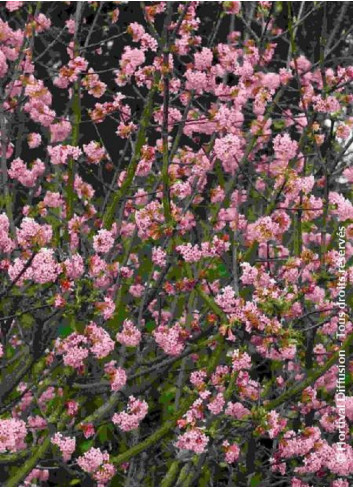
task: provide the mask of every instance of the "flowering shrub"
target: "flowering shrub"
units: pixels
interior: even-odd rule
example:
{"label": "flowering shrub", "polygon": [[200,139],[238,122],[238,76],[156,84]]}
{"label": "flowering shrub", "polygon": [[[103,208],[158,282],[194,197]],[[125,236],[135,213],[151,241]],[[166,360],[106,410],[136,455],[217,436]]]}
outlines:
{"label": "flowering shrub", "polygon": [[[264,486],[352,486],[353,478],[352,424],[353,420],[352,362],[353,208],[352,200],[353,70],[350,59],[352,5],[347,2],[78,2],[9,2],[0,4],[0,159],[1,165],[0,226],[0,465],[0,479],[4,486]],[[321,31],[309,41],[307,37],[317,24]]]}

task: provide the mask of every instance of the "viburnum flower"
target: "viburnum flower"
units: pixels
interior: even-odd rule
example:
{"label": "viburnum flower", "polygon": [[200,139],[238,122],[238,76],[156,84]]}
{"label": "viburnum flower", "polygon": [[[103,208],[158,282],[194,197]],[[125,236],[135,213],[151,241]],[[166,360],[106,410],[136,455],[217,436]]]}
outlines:
{"label": "viburnum flower", "polygon": [[114,244],[114,238],[111,232],[107,230],[103,229],[99,230],[97,235],[93,237],[93,246],[94,250],[98,253],[106,253],[110,251]]}
{"label": "viburnum flower", "polygon": [[65,120],[64,120],[54,124],[53,123],[49,127],[51,135],[50,143],[55,143],[63,141],[68,137],[71,131],[72,127],[70,122]]}
{"label": "viburnum flower", "polygon": [[106,155],[105,149],[101,147],[99,143],[93,141],[86,145],[83,145],[83,150],[87,158],[88,163],[98,164]]}
{"label": "viburnum flower", "polygon": [[110,337],[108,333],[101,327],[97,326],[97,324],[91,321],[86,327],[84,333],[90,344],[90,351],[99,359],[103,358],[109,355],[114,349],[114,341]]}
{"label": "viburnum flower", "polygon": [[89,354],[88,344],[88,340],[85,336],[75,333],[70,334],[64,341],[57,342],[57,352],[63,355],[64,366],[65,365],[78,369],[82,368],[84,365],[83,361],[87,358]]}
{"label": "viburnum flower", "polygon": [[45,170],[45,165],[43,161],[38,158],[32,163],[30,171],[24,162],[20,158],[16,158],[16,159],[12,161],[10,169],[8,171],[9,176],[13,179],[17,179],[23,186],[29,187],[33,187],[36,185],[38,178],[44,174]]}
{"label": "viburnum flower", "polygon": [[7,1],[6,4],[6,8],[11,12],[18,10],[22,6],[24,2],[22,1]]}
{"label": "viburnum flower", "polygon": [[[45,469],[34,468],[29,474],[28,474],[24,481],[24,486],[28,486],[29,487],[33,486],[32,482],[38,482],[36,481],[42,482],[44,483],[48,481],[49,477],[49,470]],[[9,3],[23,3],[21,2],[6,2]]]}
{"label": "viburnum flower", "polygon": [[123,368],[119,367],[115,367],[116,363],[115,361],[110,361],[112,362],[107,363],[104,368],[105,371],[108,375],[110,382],[112,391],[117,391],[122,389],[126,384],[127,380],[127,376],[126,372]]}
{"label": "viburnum flower", "polygon": [[216,415],[220,414],[223,410],[225,404],[225,400],[223,395],[222,393],[218,393],[216,397],[210,402],[209,402],[207,407],[212,413],[212,414]]}
{"label": "viburnum flower", "polygon": [[109,455],[107,452],[103,452],[98,448],[94,448],[92,447],[89,451],[85,452],[83,456],[78,457],[77,463],[82,470],[90,474],[93,479],[97,481],[100,486],[105,486],[111,479],[115,475],[116,471],[115,467],[109,462]]}
{"label": "viburnum flower", "polygon": [[222,443],[222,446],[225,452],[225,459],[228,464],[230,464],[234,463],[238,460],[240,452],[240,447],[236,444],[230,444],[227,440]]}
{"label": "viburnum flower", "polygon": [[76,160],[80,157],[82,153],[81,149],[75,146],[67,145],[58,145],[54,146],[48,146],[47,150],[50,157],[50,160],[53,165],[62,165],[60,164],[66,165],[69,158]]}
{"label": "viburnum flower", "polygon": [[73,438],[64,436],[59,432],[57,432],[51,439],[52,444],[57,445],[59,448],[62,454],[63,459],[65,462],[71,459],[72,455],[76,448],[76,440],[74,436]]}
{"label": "viburnum flower", "polygon": [[[29,148],[33,149],[39,147],[42,141],[41,135],[38,133],[30,133],[27,138],[27,140]],[[20,3],[19,1],[18,3]]]}
{"label": "viburnum flower", "polygon": [[24,440],[27,434],[26,423],[22,420],[14,418],[8,419],[0,419],[0,453],[3,453],[7,451],[16,452],[25,448],[26,448],[26,444]]}
{"label": "viburnum flower", "polygon": [[109,456],[107,452],[103,452],[98,448],[92,448],[86,452],[85,452],[83,456],[78,457],[77,462],[81,469],[88,473],[92,473],[96,471],[101,465],[109,460]]}
{"label": "viburnum flower", "polygon": [[102,314],[104,319],[107,320],[113,317],[113,316],[115,309],[115,304],[111,298],[105,296],[104,301],[105,302],[100,302],[96,303],[96,307]]}
{"label": "viburnum flower", "polygon": [[80,428],[83,432],[85,438],[87,439],[93,437],[95,433],[95,429],[92,423],[82,423],[80,426]]}
{"label": "viburnum flower", "polygon": [[140,342],[142,337],[141,333],[133,323],[131,320],[126,319],[123,323],[123,328],[121,332],[116,334],[116,340],[122,344],[126,346],[133,347],[137,346]]}
{"label": "viburnum flower", "polygon": [[131,431],[136,429],[139,427],[140,423],[145,417],[148,411],[148,404],[144,401],[137,400],[134,396],[130,396],[129,398],[127,410],[119,413],[115,413],[112,419],[113,423],[118,425],[121,430],[126,431]]}
{"label": "viburnum flower", "polygon": [[249,416],[251,413],[249,409],[248,409],[242,404],[238,402],[234,403],[230,402],[229,401],[225,410],[225,414],[233,417],[236,419],[241,419],[246,416]]}
{"label": "viburnum flower", "polygon": [[169,355],[175,356],[180,354],[183,350],[185,346],[185,340],[189,335],[187,331],[182,328],[179,324],[176,324],[170,328],[166,326],[161,325],[153,331],[156,343]]}
{"label": "viburnum flower", "polygon": [[206,449],[207,445],[209,441],[209,437],[204,434],[201,429],[194,428],[181,435],[178,437],[178,441],[176,443],[176,447],[180,449],[188,450],[192,451],[197,454],[202,454]]}
{"label": "viburnum flower", "polygon": [[[286,12],[273,2],[160,2],[71,2],[4,2],[0,4],[0,78],[1,82],[0,133],[1,184],[0,243],[0,337],[1,377],[0,450],[6,463],[1,464],[0,482],[6,486],[72,484],[117,485],[211,485],[255,483],[275,485],[349,487],[353,472],[352,428],[353,396],[348,382],[344,399],[337,397],[337,387],[353,373],[353,362],[347,353],[352,342],[351,300],[353,280],[352,134],[353,74],[348,47],[353,4],[316,2],[314,7],[291,2]],[[325,49],[314,50],[309,36],[320,37]],[[11,466],[14,460],[22,462],[21,471]],[[327,18],[322,33],[317,19]],[[260,466],[269,471],[261,479]],[[165,463],[153,471],[160,458]]]}
{"label": "viburnum flower", "polygon": [[238,350],[234,350],[232,354],[232,366],[234,371],[245,370],[249,370],[251,367],[251,359],[249,355],[245,352],[241,352]]}

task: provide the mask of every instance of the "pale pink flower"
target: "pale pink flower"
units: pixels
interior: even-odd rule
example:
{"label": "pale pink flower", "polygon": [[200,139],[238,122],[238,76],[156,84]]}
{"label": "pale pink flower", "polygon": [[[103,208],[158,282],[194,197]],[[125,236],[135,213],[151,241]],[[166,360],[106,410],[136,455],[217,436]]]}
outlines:
{"label": "pale pink flower", "polygon": [[70,437],[64,436],[59,432],[57,432],[51,439],[52,444],[58,446],[61,452],[64,462],[66,462],[70,460],[74,451],[75,451],[76,447],[76,441],[75,437]]}
{"label": "pale pink flower", "polygon": [[121,332],[116,334],[116,340],[122,344],[126,346],[133,347],[137,346],[140,342],[142,337],[141,333],[133,323],[131,320],[126,319],[123,323],[123,328]]}

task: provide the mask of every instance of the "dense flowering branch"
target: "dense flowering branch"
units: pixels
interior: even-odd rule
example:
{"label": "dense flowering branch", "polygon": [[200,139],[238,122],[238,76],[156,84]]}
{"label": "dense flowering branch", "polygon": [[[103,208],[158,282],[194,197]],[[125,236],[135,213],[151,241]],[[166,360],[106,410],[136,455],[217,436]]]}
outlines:
{"label": "dense flowering branch", "polygon": [[[197,486],[305,485],[350,486],[353,478],[352,424],[353,420],[351,295],[353,279],[352,65],[349,2],[259,2],[3,2],[0,7],[0,154],[1,161],[0,238],[0,370],[1,374],[0,441],[1,482],[8,486],[72,485]],[[336,389],[345,390],[344,403]]]}

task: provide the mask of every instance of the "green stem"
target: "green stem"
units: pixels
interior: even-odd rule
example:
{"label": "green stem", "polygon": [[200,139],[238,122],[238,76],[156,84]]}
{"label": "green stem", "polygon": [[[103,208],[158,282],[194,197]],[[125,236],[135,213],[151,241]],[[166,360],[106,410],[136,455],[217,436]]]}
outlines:
{"label": "green stem", "polygon": [[[74,87],[74,91],[72,104],[72,108],[74,117],[72,133],[72,145],[77,147],[79,140],[79,130],[81,119],[80,89],[80,82],[76,80]],[[67,193],[67,220],[70,220],[73,216],[74,212],[75,190],[74,192],[75,169],[75,162],[73,158],[70,158],[68,162],[68,170]]]}
{"label": "green stem", "polygon": [[[38,463],[45,455],[48,450],[50,446],[51,440],[51,434],[49,428],[49,433],[34,452],[32,456],[19,468],[17,468],[15,474],[3,485],[6,487],[17,487],[30,472]],[[60,416],[62,409],[62,405],[60,404],[49,419],[49,424],[53,424]],[[57,431],[64,428],[68,421],[67,417],[63,416],[60,422],[57,426]]]}
{"label": "green stem", "polygon": [[177,460],[172,462],[166,475],[161,482],[160,487],[173,487],[173,482],[175,481],[179,468],[179,460],[178,462]]}
{"label": "green stem", "polygon": [[[170,419],[165,422],[156,432],[138,444],[132,447],[123,453],[114,457],[111,457],[111,462],[117,465],[119,465],[140,453],[156,443],[170,432],[174,427],[178,419],[180,419],[190,407],[197,397],[197,394],[192,394],[189,398],[185,400],[180,410]],[[219,363],[220,357],[223,351],[223,339],[221,336],[217,347],[210,359],[207,370],[207,374],[210,375]]]}
{"label": "green stem", "polygon": [[[73,117],[72,140],[72,145],[77,147],[79,140],[79,130],[81,119],[80,85],[80,80],[79,77],[74,84],[73,91],[72,105]],[[75,170],[75,162],[72,157],[68,162],[67,198],[66,202],[67,208],[67,220],[69,220],[73,217],[74,211],[75,191],[74,193]],[[74,56],[76,57],[80,55],[80,46],[78,37],[80,25],[85,4],[84,2],[78,2],[76,7],[75,20],[74,47]]]}
{"label": "green stem", "polygon": [[51,437],[47,436],[42,443],[34,453],[31,458],[28,459],[20,468],[16,468],[15,474],[5,483],[5,487],[18,487],[18,485],[36,465],[40,459],[44,456],[48,449],[50,444],[50,438]]}
{"label": "green stem", "polygon": [[147,97],[146,104],[142,116],[139,129],[137,135],[134,153],[128,167],[125,179],[118,191],[114,195],[112,200],[103,217],[103,226],[108,229],[110,228],[114,220],[115,215],[119,202],[132,182],[134,178],[137,166],[140,158],[142,147],[145,143],[146,137],[146,133],[151,115],[152,115],[154,98],[158,88],[158,83],[160,79],[160,73],[156,71],[154,78],[153,85]]}
{"label": "green stem", "polygon": [[[267,411],[269,411],[278,407],[284,403],[292,399],[302,392],[306,388],[314,383],[318,379],[326,373],[332,366],[336,364],[339,355],[339,351],[336,351],[326,363],[320,368],[316,368],[310,371],[306,379],[294,386],[286,392],[281,395],[277,398],[269,402],[265,407]],[[349,346],[353,343],[353,334],[350,334],[341,346],[341,350],[347,350]]]}

